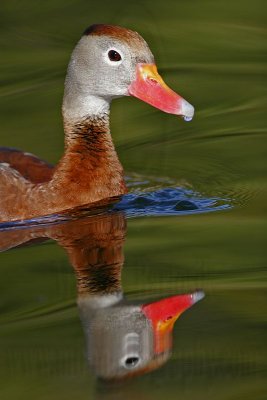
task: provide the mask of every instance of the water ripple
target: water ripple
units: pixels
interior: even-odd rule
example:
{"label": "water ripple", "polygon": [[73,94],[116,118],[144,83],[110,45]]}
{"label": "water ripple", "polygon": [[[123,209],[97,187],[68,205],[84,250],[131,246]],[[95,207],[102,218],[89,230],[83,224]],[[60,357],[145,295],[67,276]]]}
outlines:
{"label": "water ripple", "polygon": [[127,217],[156,216],[183,215],[207,212],[223,210],[231,208],[230,202],[224,199],[214,197],[212,198],[206,198],[197,193],[192,190],[176,187],[170,187],[157,190],[150,192],[135,192],[124,196],[119,203],[115,205],[113,209],[116,210],[123,211]]}

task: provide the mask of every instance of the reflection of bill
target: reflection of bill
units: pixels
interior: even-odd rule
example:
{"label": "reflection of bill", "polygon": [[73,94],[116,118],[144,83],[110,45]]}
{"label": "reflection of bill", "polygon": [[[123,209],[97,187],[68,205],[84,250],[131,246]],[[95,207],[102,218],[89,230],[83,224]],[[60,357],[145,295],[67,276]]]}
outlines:
{"label": "reflection of bill", "polygon": [[173,296],[152,303],[140,305],[127,303],[123,297],[121,283],[121,272],[124,261],[123,252],[123,247],[126,231],[126,221],[123,213],[103,213],[98,215],[92,215],[78,219],[74,214],[74,220],[60,224],[19,230],[6,230],[0,233],[0,250],[9,249],[29,242],[51,238],[66,250],[77,277],[78,306],[87,344],[87,357],[90,365],[97,376],[106,379],[121,379],[141,374],[157,368],[165,362],[170,356],[172,344],[172,330],[175,322],[181,313],[203,297],[203,292]]}

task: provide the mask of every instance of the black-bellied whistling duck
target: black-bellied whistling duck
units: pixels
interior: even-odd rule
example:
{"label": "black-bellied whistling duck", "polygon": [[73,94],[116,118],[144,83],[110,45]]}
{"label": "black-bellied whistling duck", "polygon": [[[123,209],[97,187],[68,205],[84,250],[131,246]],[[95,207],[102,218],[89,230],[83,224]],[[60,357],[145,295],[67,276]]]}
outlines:
{"label": "black-bellied whistling duck", "polygon": [[100,200],[122,195],[126,192],[122,166],[119,161],[110,135],[109,118],[110,106],[112,99],[123,96],[132,95],[166,112],[182,116],[187,120],[193,119],[194,108],[166,85],[158,73],[153,56],[145,40],[137,33],[121,27],[106,25],[93,25],[87,29],[73,51],[66,76],[63,104],[63,113],[65,136],[65,151],[60,161],[54,168],[32,155],[10,149],[0,149],[0,221],[7,221],[24,219],[53,213],[92,203]]}

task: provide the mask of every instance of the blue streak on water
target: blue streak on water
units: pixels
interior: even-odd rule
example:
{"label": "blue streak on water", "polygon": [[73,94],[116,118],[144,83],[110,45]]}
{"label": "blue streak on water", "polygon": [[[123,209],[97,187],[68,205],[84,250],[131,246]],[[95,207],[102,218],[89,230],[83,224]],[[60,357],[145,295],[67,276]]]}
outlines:
{"label": "blue streak on water", "polygon": [[43,216],[22,220],[11,221],[0,223],[0,231],[8,230],[18,228],[28,228],[38,226],[44,226],[48,225],[61,223],[69,221],[71,218],[66,215],[56,214],[50,214],[52,215]]}
{"label": "blue streak on water", "polygon": [[206,198],[191,190],[179,188],[164,188],[150,192],[137,192],[128,194],[123,197],[120,202],[113,207],[113,210],[124,212],[128,218],[146,216],[169,216],[194,214],[207,212],[225,210],[233,207],[228,200],[214,197],[212,198]]}

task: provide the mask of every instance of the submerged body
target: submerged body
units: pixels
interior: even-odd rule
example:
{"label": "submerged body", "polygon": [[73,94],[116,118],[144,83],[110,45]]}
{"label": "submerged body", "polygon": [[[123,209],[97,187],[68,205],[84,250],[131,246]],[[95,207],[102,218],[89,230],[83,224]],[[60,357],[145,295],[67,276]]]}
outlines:
{"label": "submerged body", "polygon": [[62,109],[63,113],[65,137],[65,152],[57,166],[52,166],[32,155],[11,149],[0,149],[0,221],[8,221],[29,218],[53,213],[92,203],[100,200],[122,195],[127,192],[123,176],[123,169],[120,163],[113,144],[109,127],[109,112],[112,99],[123,96],[132,95],[166,112],[180,115],[187,119],[192,119],[194,111],[193,107],[169,88],[158,74],[154,62],[154,58],[145,41],[138,33],[123,28],[106,25],[94,25],[87,29],[74,50],[68,68]]}

